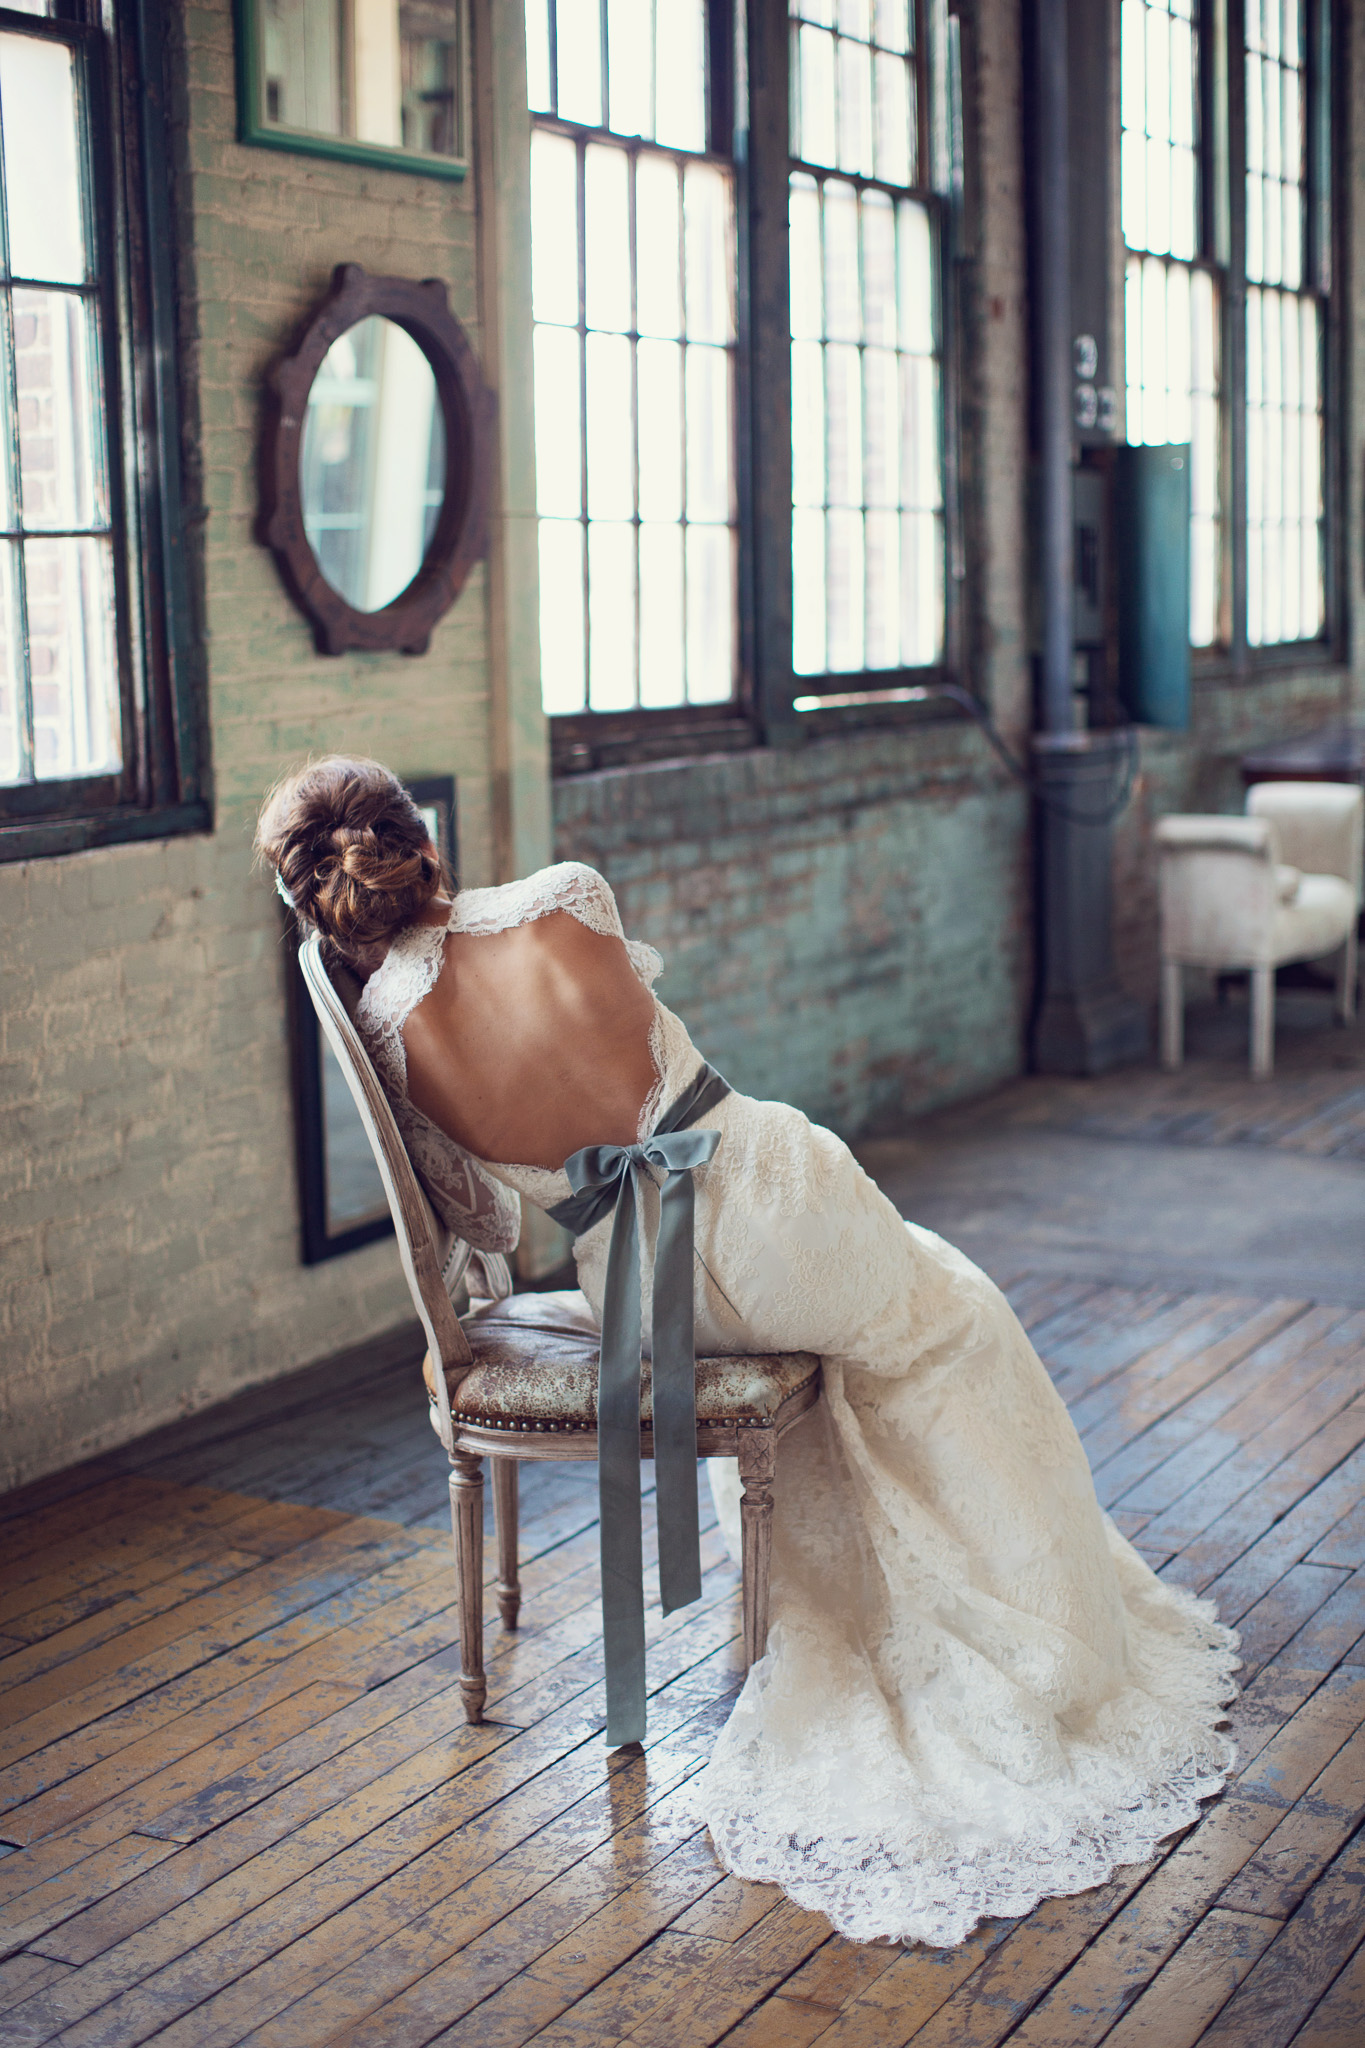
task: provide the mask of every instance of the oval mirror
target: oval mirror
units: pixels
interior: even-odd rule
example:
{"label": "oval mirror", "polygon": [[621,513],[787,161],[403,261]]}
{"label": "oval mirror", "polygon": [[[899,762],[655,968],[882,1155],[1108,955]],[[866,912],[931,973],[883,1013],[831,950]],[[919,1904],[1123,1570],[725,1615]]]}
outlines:
{"label": "oval mirror", "polygon": [[263,531],[291,592],[312,621],[320,650],[334,655],[352,647],[424,652],[435,620],[454,602],[484,544],[494,400],[483,385],[473,351],[449,308],[443,282],[372,277],[357,265],[342,266],[295,352],[278,365],[272,379],[278,402],[265,443]]}
{"label": "oval mirror", "polygon": [[324,579],[354,608],[372,614],[390,603],[415,580],[431,544],[445,492],[445,426],[434,370],[411,335],[391,320],[370,315],[338,337],[322,360],[309,391],[300,452],[300,489],[304,529]]}

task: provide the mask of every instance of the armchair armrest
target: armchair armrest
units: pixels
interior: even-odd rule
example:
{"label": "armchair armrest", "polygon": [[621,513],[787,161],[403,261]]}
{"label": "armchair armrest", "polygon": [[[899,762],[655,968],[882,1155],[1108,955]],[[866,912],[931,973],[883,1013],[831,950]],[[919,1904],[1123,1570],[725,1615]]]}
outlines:
{"label": "armchair armrest", "polygon": [[1265,861],[1278,862],[1282,859],[1275,823],[1270,818],[1211,815],[1168,815],[1157,820],[1155,835],[1162,852],[1213,851],[1239,853]]}

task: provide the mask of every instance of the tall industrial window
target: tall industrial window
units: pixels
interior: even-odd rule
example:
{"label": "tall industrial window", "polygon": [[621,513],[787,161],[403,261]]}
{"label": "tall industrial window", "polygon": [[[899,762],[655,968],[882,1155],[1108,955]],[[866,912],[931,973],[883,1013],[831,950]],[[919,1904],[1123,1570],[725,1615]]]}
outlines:
{"label": "tall industrial window", "polygon": [[[1312,639],[1321,632],[1325,618],[1323,486],[1323,296],[1309,287],[1306,0],[1245,0],[1246,187],[1245,194],[1246,346],[1247,640],[1252,646]],[[1323,263],[1318,282],[1327,282]]]}
{"label": "tall industrial window", "polygon": [[106,392],[98,259],[92,236],[87,143],[81,118],[80,52],[63,40],[0,31],[0,113],[4,177],[0,187],[4,429],[0,458],[0,632],[0,783],[13,786],[117,772],[122,762],[109,473],[105,446]]}
{"label": "tall industrial window", "polygon": [[1127,250],[1125,288],[1126,424],[1130,443],[1191,444],[1190,637],[1194,646],[1211,646],[1220,636],[1221,551],[1219,290],[1216,275],[1203,258],[1201,227],[1200,45],[1196,0],[1121,0],[1121,217]]}
{"label": "tall industrial window", "polygon": [[798,675],[843,674],[932,665],[941,658],[944,631],[943,508],[933,226],[926,201],[908,195],[923,184],[913,8],[901,0],[792,0],[790,220],[793,513],[793,668]]}
{"label": "tall industrial window", "polygon": [[626,714],[613,730],[646,746],[681,721],[719,744],[745,744],[739,728],[816,709],[842,715],[946,659],[945,414],[939,250],[944,181],[929,178],[943,121],[928,110],[945,104],[949,26],[944,0],[773,0],[743,9],[726,0],[526,0],[532,138],[532,249],[543,692],[546,711],[577,723],[557,728],[556,746],[573,759],[614,744],[592,714]]}
{"label": "tall industrial window", "polygon": [[713,705],[733,698],[737,674],[737,506],[734,421],[736,265],[733,168],[727,154],[710,147],[715,121],[705,0],[528,0],[528,86],[536,121],[531,162],[535,388],[543,694],[546,711],[557,714]]}
{"label": "tall industrial window", "polygon": [[[1262,648],[1317,639],[1326,627],[1327,560],[1324,489],[1324,369],[1331,270],[1330,0],[1244,0],[1242,49],[1226,49],[1223,10],[1191,0],[1121,0],[1122,224],[1126,258],[1127,435],[1131,442],[1191,443],[1191,641],[1202,648],[1223,641]],[[1245,324],[1241,348],[1226,358],[1228,305]],[[1233,576],[1226,539],[1245,535],[1244,566]],[[1228,473],[1221,451],[1244,454]],[[1237,261],[1245,291],[1229,289]]]}
{"label": "tall industrial window", "polygon": [[202,828],[199,701],[190,688],[184,658],[188,605],[178,493],[179,436],[175,418],[173,316],[167,219],[152,223],[141,211],[149,149],[158,164],[155,206],[168,202],[159,91],[145,92],[137,70],[139,0],[131,0],[111,27],[97,6],[19,0],[0,34],[0,858],[20,858],[148,831]]}

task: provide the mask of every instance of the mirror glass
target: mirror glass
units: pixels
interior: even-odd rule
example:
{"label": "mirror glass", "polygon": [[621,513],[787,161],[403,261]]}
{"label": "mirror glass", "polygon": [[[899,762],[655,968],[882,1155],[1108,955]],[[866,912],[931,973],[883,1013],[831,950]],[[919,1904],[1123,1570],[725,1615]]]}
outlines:
{"label": "mirror glass", "polygon": [[386,318],[372,315],[351,327],[332,344],[310,388],[300,454],[300,491],[306,535],[325,580],[355,609],[373,613],[393,601],[417,576],[435,530],[443,499],[446,456],[444,417],[432,368],[421,348],[404,329]]}
{"label": "mirror glass", "polygon": [[441,161],[463,160],[460,75],[460,0],[253,0],[259,102],[254,112],[263,139],[273,135],[287,144],[290,134],[334,138],[337,142],[392,148]]}

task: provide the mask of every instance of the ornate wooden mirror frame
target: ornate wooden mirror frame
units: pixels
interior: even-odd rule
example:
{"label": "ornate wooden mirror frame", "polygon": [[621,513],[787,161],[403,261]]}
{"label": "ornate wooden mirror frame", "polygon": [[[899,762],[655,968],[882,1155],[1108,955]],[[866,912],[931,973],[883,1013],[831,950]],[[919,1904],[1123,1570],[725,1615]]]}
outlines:
{"label": "ornate wooden mirror frame", "polygon": [[[313,625],[318,651],[335,656],[350,648],[425,653],[434,624],[454,602],[485,547],[496,399],[483,383],[476,355],[449,305],[444,281],[372,276],[357,264],[337,267],[329,294],[311,319],[295,351],[277,364],[269,380],[273,401],[264,442],[261,538],[272,550],[287,588]],[[445,426],[445,491],[435,529],[416,577],[387,605],[370,613],[356,608],[325,579],[305,530],[300,481],[300,455],[309,394],[319,368],[336,339],[370,315],[393,321],[414,340],[431,366]]]}

